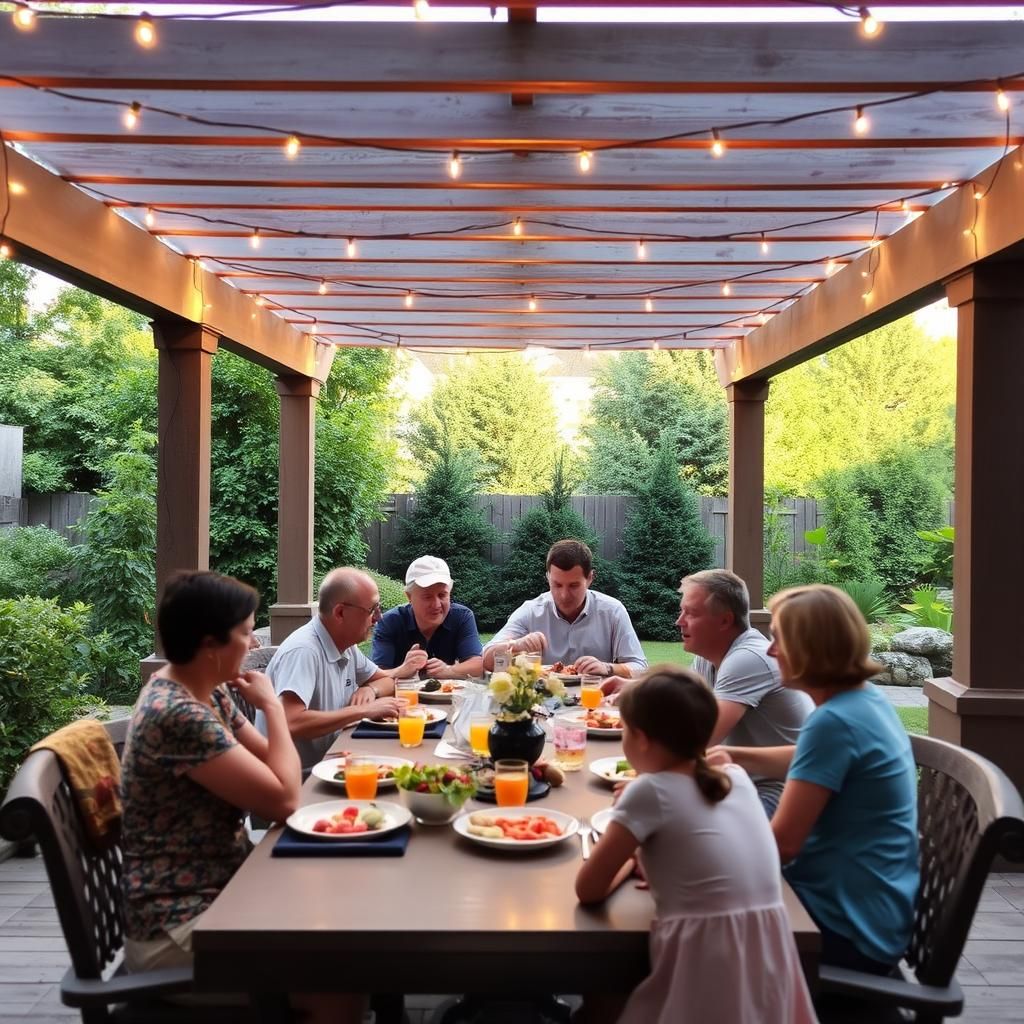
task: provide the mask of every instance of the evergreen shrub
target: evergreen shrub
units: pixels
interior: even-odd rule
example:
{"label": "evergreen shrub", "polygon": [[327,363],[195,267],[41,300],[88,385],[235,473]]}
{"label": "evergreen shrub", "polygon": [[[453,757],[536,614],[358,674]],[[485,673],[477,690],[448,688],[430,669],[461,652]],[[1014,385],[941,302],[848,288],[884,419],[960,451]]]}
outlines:
{"label": "evergreen shrub", "polygon": [[70,545],[62,535],[43,526],[0,528],[0,598],[15,598],[25,596],[50,597],[59,598],[65,594],[74,573],[74,554]]}

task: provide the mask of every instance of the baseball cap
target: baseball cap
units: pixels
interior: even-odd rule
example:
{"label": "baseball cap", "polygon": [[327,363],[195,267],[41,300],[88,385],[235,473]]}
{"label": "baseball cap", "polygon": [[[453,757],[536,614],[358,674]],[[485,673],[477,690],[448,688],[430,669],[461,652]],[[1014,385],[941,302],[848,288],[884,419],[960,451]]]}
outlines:
{"label": "baseball cap", "polygon": [[425,588],[439,583],[443,583],[451,587],[453,582],[448,565],[444,560],[433,556],[420,556],[409,565],[405,578],[406,587],[413,584]]}

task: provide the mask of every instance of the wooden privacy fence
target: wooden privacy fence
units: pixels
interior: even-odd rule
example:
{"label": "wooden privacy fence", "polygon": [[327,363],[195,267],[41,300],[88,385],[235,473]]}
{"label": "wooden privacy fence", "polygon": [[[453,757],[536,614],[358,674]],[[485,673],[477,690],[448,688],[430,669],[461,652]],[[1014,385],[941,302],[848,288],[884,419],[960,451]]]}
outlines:
{"label": "wooden privacy fence", "polygon": [[[598,554],[609,560],[620,559],[623,549],[623,533],[629,512],[635,500],[632,496],[616,495],[587,496],[573,496],[573,507],[599,537]],[[505,537],[505,541],[491,546],[489,555],[491,563],[502,564],[508,556],[508,538],[518,520],[528,511],[542,502],[542,496],[483,494],[476,497],[477,504],[486,514],[489,522]],[[412,494],[394,494],[384,507],[385,519],[370,525],[363,533],[369,547],[367,563],[373,569],[386,572],[393,557],[399,519],[412,511],[416,496]],[[808,550],[803,532],[819,525],[817,502],[812,499],[784,499],[782,517],[789,536],[790,552],[798,553]],[[713,564],[723,568],[726,563],[727,501],[726,497],[700,497],[702,522],[715,541]]]}
{"label": "wooden privacy fence", "polygon": [[68,492],[49,494],[35,494],[20,498],[0,496],[0,528],[8,526],[45,526],[61,534],[74,544],[80,542],[81,538],[77,525],[89,510],[92,495],[82,492]]}

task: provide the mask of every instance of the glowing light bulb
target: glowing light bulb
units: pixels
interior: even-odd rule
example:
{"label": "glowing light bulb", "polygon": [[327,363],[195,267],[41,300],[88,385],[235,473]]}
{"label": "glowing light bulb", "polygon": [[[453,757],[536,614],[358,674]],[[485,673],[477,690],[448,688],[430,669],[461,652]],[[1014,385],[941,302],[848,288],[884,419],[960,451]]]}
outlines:
{"label": "glowing light bulb", "polygon": [[125,127],[129,130],[134,130],[140,122],[142,110],[141,106],[137,101],[133,101],[131,105],[126,109],[123,115],[123,122]]}
{"label": "glowing light bulb", "polygon": [[266,303],[266,299],[261,295],[257,295],[254,300],[255,304],[259,307],[263,307]]}
{"label": "glowing light bulb", "polygon": [[861,7],[858,11],[861,23],[861,30],[864,35],[868,37],[872,37],[878,34],[881,29],[881,22],[865,7]]}
{"label": "glowing light bulb", "polygon": [[835,273],[838,268],[838,266],[834,258],[830,258],[825,265],[825,273],[827,277],[831,277]]}
{"label": "glowing light bulb", "polygon": [[653,303],[652,299],[648,297],[645,301],[645,310],[649,313],[653,311]]}
{"label": "glowing light bulb", "polygon": [[347,242],[346,253],[348,258],[354,258],[356,254],[356,244],[354,238],[349,238]]}
{"label": "glowing light bulb", "polygon": [[656,340],[652,342],[652,351],[657,352],[660,348],[660,342]]}
{"label": "glowing light bulb", "polygon": [[301,147],[301,143],[298,137],[294,135],[290,135],[287,139],[284,145],[284,151],[287,158],[294,159],[298,154]]}
{"label": "glowing light bulb", "polygon": [[406,308],[412,308],[414,300],[414,295],[411,290],[406,292],[404,299],[404,304]]}
{"label": "glowing light bulb", "polygon": [[637,253],[637,259],[643,260],[647,258],[647,252],[645,242],[642,240],[638,242]]}
{"label": "glowing light bulb", "polygon": [[767,323],[768,317],[766,313],[763,310],[758,317],[760,325],[764,325]]}
{"label": "glowing light bulb", "polygon": [[12,20],[15,27],[22,31],[30,31],[35,27],[36,17],[35,12],[26,6],[17,6],[12,15]]}
{"label": "glowing light bulb", "polygon": [[863,111],[863,107],[857,106],[855,112],[855,117],[853,126],[856,133],[861,135],[866,134],[870,126],[870,121]]}
{"label": "glowing light bulb", "polygon": [[429,17],[430,6],[428,0],[414,0],[413,7],[415,16],[419,21]]}
{"label": "glowing light bulb", "polygon": [[25,194],[27,190],[24,184],[18,181],[11,180],[8,184],[8,190],[11,195],[21,195]]}
{"label": "glowing light bulb", "polygon": [[254,249],[259,248],[261,240],[259,228],[254,228],[250,237],[250,246]]}
{"label": "glowing light bulb", "polygon": [[713,157],[718,158],[723,157],[725,150],[725,146],[720,136],[718,129],[712,129],[712,136],[711,153]]}
{"label": "glowing light bulb", "polygon": [[521,219],[522,218],[516,217],[513,222],[513,234],[517,236],[521,236],[523,232],[523,227]]}
{"label": "glowing light bulb", "polygon": [[592,359],[593,353],[589,344],[584,347],[584,357],[588,360]]}
{"label": "glowing light bulb", "polygon": [[985,197],[985,193],[980,186],[976,186],[973,193],[973,196],[976,201],[980,201]]}
{"label": "glowing light bulb", "polygon": [[328,290],[328,286],[325,279],[321,279],[318,288],[318,293],[321,295],[326,295]]}
{"label": "glowing light bulb", "polygon": [[3,241],[0,245],[0,259],[9,259],[11,256],[12,250],[9,244]]}
{"label": "glowing light bulb", "polygon": [[869,289],[862,294],[862,299],[866,301],[870,301],[872,294],[872,290]]}
{"label": "glowing light bulb", "polygon": [[458,179],[462,172],[462,161],[457,151],[454,151],[448,161],[448,170],[449,176],[453,179]]}
{"label": "glowing light bulb", "polygon": [[872,237],[868,243],[870,248],[877,248],[880,244],[880,240],[876,237]]}
{"label": "glowing light bulb", "polygon": [[530,295],[528,302],[528,308],[531,312],[536,311],[537,307],[537,302],[534,295]]}
{"label": "glowing light bulb", "polygon": [[137,43],[144,48],[151,48],[155,46],[157,42],[157,35],[155,25],[150,15],[143,11],[136,24],[134,32],[134,36]]}
{"label": "glowing light bulb", "polygon": [[153,227],[155,222],[155,215],[153,209],[147,207],[144,216],[144,221],[147,227]]}
{"label": "glowing light bulb", "polygon": [[1000,111],[1007,112],[1010,108],[1010,98],[1000,86],[996,91],[995,98],[997,107]]}
{"label": "glowing light bulb", "polygon": [[581,150],[577,157],[579,170],[583,173],[587,173],[592,169],[593,156],[591,152],[585,150]]}
{"label": "glowing light bulb", "polygon": [[973,228],[967,227],[962,232],[965,237],[968,237],[974,234]]}
{"label": "glowing light bulb", "polygon": [[766,239],[764,234],[762,231],[761,236],[761,251],[763,254],[767,254],[769,250],[769,244]]}
{"label": "glowing light bulb", "polygon": [[729,296],[731,293],[731,288],[729,282],[723,283],[721,291],[723,296]]}

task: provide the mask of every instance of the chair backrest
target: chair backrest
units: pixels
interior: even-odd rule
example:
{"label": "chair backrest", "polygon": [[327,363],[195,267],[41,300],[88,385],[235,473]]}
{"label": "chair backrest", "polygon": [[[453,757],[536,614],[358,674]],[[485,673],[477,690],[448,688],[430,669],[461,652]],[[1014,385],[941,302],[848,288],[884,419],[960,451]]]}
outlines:
{"label": "chair backrest", "polygon": [[[42,749],[29,755],[19,769],[0,808],[0,835],[14,842],[36,841],[40,845],[60,922],[77,976],[89,979],[97,979],[123,946],[122,879],[122,854],[120,842],[99,852],[89,841],[76,800],[54,752]],[[127,718],[107,725],[108,733],[120,754],[127,728]]]}
{"label": "chair backrest", "polygon": [[[264,646],[250,651],[244,660],[242,666],[242,671],[254,670],[263,672],[278,649],[278,646]],[[256,709],[233,687],[229,687],[233,698],[239,709],[251,723],[255,722]]]}
{"label": "chair backrest", "polygon": [[920,885],[913,932],[906,958],[921,983],[945,986],[953,977],[993,860],[999,853],[1011,861],[1024,861],[1024,805],[1015,787],[998,767],[975,753],[934,738],[915,735],[910,737],[919,772],[918,795],[918,828],[920,840]]}

